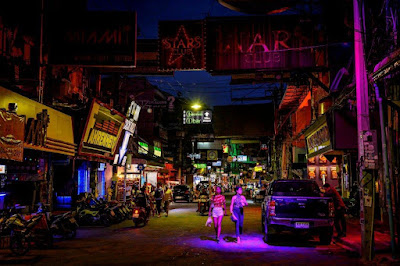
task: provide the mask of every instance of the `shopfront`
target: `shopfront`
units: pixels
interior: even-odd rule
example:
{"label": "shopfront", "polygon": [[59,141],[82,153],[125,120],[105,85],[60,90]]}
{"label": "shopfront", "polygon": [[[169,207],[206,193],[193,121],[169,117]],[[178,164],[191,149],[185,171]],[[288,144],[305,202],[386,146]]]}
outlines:
{"label": "shopfront", "polygon": [[75,155],[76,146],[73,133],[72,118],[61,112],[23,96],[10,90],[0,87],[0,136],[0,165],[4,165],[5,170],[1,177],[2,181],[1,190],[5,192],[11,203],[21,203],[32,207],[39,201],[44,203],[53,204],[53,191],[57,192],[57,185],[61,180],[66,181],[72,179],[72,159]]}
{"label": "shopfront", "polygon": [[305,137],[307,153],[307,178],[314,179],[321,188],[323,184],[328,183],[334,187],[339,188],[344,197],[348,197],[351,189],[352,181],[352,170],[354,167],[351,159],[353,155],[355,156],[357,149],[357,137],[356,118],[355,113],[348,111],[334,110],[325,114],[316,120],[304,133]]}

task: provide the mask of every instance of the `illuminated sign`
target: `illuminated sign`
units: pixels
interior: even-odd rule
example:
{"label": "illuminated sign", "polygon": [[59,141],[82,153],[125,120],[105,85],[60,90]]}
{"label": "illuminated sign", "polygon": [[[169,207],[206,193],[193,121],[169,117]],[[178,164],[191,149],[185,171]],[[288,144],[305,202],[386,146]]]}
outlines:
{"label": "illuminated sign", "polygon": [[212,162],[212,166],[215,167],[221,167],[222,164],[221,161],[215,161],[217,162]]}
{"label": "illuminated sign", "polygon": [[247,155],[238,155],[237,157],[237,161],[240,162],[246,162],[248,159]]}
{"label": "illuminated sign", "polygon": [[226,145],[221,146],[223,147],[223,153],[226,154],[224,153],[229,153],[229,147],[230,146]]}
{"label": "illuminated sign", "polygon": [[187,157],[193,159],[191,160],[197,159],[201,159],[201,154],[199,153],[193,153],[191,154],[187,154]]}
{"label": "illuminated sign", "polygon": [[0,165],[0,174],[6,174],[6,165]]}
{"label": "illuminated sign", "polygon": [[263,170],[262,166],[255,166],[254,168],[254,172],[262,172]]}
{"label": "illuminated sign", "polygon": [[105,158],[112,160],[114,154],[124,125],[124,118],[122,114],[120,114],[114,110],[113,111],[104,104],[94,100],[88,118],[86,126],[81,143],[79,153],[83,155],[87,155]]}
{"label": "illuminated sign", "polygon": [[202,163],[198,164],[193,164],[194,167],[198,169],[206,169],[207,167],[207,165],[205,164],[200,164]]}
{"label": "illuminated sign", "polygon": [[19,161],[23,161],[24,136],[25,120],[24,116],[19,116],[13,113],[7,112],[4,110],[0,110],[0,158],[5,159]]}
{"label": "illuminated sign", "polygon": [[107,11],[99,12],[92,11],[88,12],[74,12],[72,20],[68,12],[64,13],[54,12],[49,14],[49,40],[50,44],[49,61],[53,64],[78,65],[96,67],[134,67],[136,64],[136,12],[105,12]]}
{"label": "illuminated sign", "polygon": [[154,147],[154,155],[157,157],[161,157],[161,148],[157,147]]}
{"label": "illuminated sign", "polygon": [[207,160],[213,161],[218,160],[218,151],[216,150],[207,150]]}
{"label": "illuminated sign", "polygon": [[200,111],[196,111],[184,110],[183,113],[183,124],[208,124],[212,122],[212,111],[208,110]]}
{"label": "illuminated sign", "polygon": [[315,156],[319,153],[321,153],[326,150],[329,150],[331,147],[331,145],[329,128],[326,122],[323,123],[323,124],[310,134],[310,135],[306,136],[307,152],[309,157]]}
{"label": "illuminated sign", "polygon": [[203,23],[200,21],[163,21],[159,23],[159,38],[161,42],[159,54],[160,64],[160,69],[165,70],[201,69],[205,69],[205,65],[204,61],[205,55],[203,32]]}
{"label": "illuminated sign", "polygon": [[215,71],[262,69],[284,70],[300,68],[321,66],[325,64],[324,60],[319,60],[319,56],[323,56],[326,48],[324,46],[316,47],[323,39],[316,38],[323,35],[314,28],[312,23],[300,23],[298,18],[294,16],[269,16],[267,17],[244,17],[232,19],[218,18],[207,20],[207,69]]}
{"label": "illuminated sign", "polygon": [[138,142],[139,146],[138,148],[138,152],[139,154],[143,154],[147,155],[149,150],[149,145],[146,143],[142,142]]}

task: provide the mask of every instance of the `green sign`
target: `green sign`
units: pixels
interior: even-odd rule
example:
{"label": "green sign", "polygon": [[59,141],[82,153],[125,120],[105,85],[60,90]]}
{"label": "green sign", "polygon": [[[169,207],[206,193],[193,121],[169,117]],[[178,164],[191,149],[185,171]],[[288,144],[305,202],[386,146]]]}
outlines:
{"label": "green sign", "polygon": [[154,147],[154,155],[157,157],[161,157],[161,148],[157,147]]}
{"label": "green sign", "polygon": [[138,151],[139,154],[148,154],[149,148],[148,144],[143,142],[138,142],[139,146]]}
{"label": "green sign", "polygon": [[205,164],[201,163],[199,164],[193,164],[194,167],[198,169],[204,169],[208,166]]}

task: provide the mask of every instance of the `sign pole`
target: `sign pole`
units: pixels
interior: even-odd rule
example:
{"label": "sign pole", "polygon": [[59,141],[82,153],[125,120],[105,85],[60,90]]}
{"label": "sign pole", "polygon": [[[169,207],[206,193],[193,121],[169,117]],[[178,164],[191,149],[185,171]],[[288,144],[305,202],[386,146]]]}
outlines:
{"label": "sign pole", "polygon": [[124,189],[123,198],[123,202],[126,203],[126,185],[127,169],[127,161],[124,166]]}
{"label": "sign pole", "polygon": [[364,151],[365,133],[370,130],[368,95],[368,84],[365,61],[363,38],[364,38],[363,33],[365,30],[362,25],[364,20],[363,13],[363,7],[362,0],[353,0],[354,24],[354,41],[355,63],[356,90],[357,108],[358,147],[359,179],[359,185],[361,190],[360,197],[360,212],[361,234],[361,256],[366,260],[372,260],[373,256],[373,241],[374,229],[373,225],[374,219],[374,186],[375,184],[373,175],[365,169],[364,164],[365,153]]}

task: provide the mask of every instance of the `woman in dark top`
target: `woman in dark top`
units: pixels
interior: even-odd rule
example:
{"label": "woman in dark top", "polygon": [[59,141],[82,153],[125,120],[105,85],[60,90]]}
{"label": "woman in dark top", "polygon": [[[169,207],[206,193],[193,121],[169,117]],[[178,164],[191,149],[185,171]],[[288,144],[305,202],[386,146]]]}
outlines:
{"label": "woman in dark top", "polygon": [[236,231],[237,243],[240,243],[240,235],[242,234],[243,228],[244,216],[243,207],[248,205],[246,198],[242,195],[243,192],[242,187],[239,186],[235,188],[236,194],[236,195],[232,197],[232,199],[230,207],[230,212],[231,210],[233,220],[235,220],[236,226]]}

